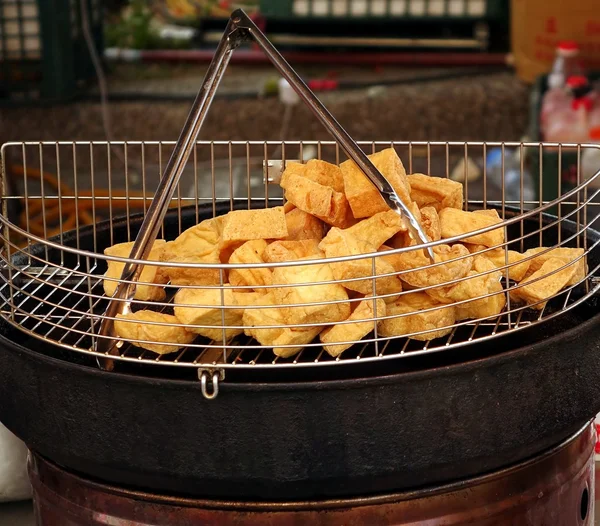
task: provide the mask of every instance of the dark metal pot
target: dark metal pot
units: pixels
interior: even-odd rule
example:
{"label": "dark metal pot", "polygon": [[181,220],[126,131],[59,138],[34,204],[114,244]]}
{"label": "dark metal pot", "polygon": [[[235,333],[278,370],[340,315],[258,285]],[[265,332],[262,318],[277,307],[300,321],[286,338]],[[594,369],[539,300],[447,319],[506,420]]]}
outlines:
{"label": "dark metal pot", "polygon": [[[215,401],[204,400],[194,370],[121,364],[112,372],[100,371],[92,357],[76,354],[33,339],[4,323],[0,328],[0,420],[36,452],[65,467],[109,483],[175,494],[219,498],[290,500],[373,495],[458,480],[504,467],[541,453],[577,431],[600,410],[600,311],[595,297],[548,323],[464,348],[382,362],[288,370],[255,371],[229,370]],[[98,245],[106,242],[107,227],[97,227]],[[123,239],[124,222],[114,224],[115,239]],[[82,249],[91,243],[89,234],[81,233]],[[139,225],[139,219],[131,218],[130,225]]]}

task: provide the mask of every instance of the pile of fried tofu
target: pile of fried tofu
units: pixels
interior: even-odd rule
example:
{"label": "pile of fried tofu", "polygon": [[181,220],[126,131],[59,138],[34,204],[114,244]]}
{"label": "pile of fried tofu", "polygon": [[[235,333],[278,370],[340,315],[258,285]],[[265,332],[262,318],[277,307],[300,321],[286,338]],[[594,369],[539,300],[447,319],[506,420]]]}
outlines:
{"label": "pile of fried tofu", "polygon": [[[147,259],[166,264],[144,266],[134,299],[144,304],[165,301],[165,286],[177,287],[171,314],[146,308],[118,317],[114,324],[117,335],[139,347],[161,354],[174,352],[194,341],[198,335],[216,342],[229,342],[244,333],[282,357],[290,357],[318,338],[326,351],[336,357],[372,332],[379,338],[405,337],[427,341],[447,335],[458,321],[490,319],[501,314],[509,301],[540,309],[560,290],[580,282],[587,276],[584,249],[539,247],[522,253],[507,249],[506,231],[496,210],[463,211],[463,185],[450,179],[407,173],[393,147],[369,156],[422,226],[430,241],[450,240],[433,246],[434,265],[413,239],[399,213],[390,210],[373,184],[350,159],[339,166],[315,159],[303,164],[289,162],[281,178],[286,204],[275,208],[236,211],[199,223],[171,241],[156,240]],[[124,264],[109,261],[104,283],[105,294],[113,295]],[[128,257],[133,243],[125,243],[106,248],[105,255]],[[202,269],[184,264],[215,264]],[[484,233],[467,234],[487,228]],[[217,267],[225,262],[233,267]]]}

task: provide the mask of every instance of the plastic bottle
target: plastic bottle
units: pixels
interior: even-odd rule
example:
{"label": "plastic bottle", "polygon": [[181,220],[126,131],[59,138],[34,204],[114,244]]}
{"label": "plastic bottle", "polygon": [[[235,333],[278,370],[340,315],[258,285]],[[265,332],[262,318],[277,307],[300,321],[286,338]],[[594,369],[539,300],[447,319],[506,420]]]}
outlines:
{"label": "plastic bottle", "polygon": [[579,143],[588,141],[590,114],[594,106],[594,102],[591,92],[591,87],[587,78],[583,76],[572,76],[567,81],[567,87],[572,96],[570,104],[565,108],[557,109],[549,115],[544,130],[544,137],[546,141],[555,142]]}
{"label": "plastic bottle", "polygon": [[[570,127],[574,118],[573,111],[573,101],[578,100],[590,94],[591,87],[587,78],[583,76],[572,76],[567,80],[565,88],[554,90],[552,99],[546,105],[545,112],[541,116],[540,129],[545,140],[550,141],[555,141],[555,136],[558,129],[560,135],[564,137],[567,132],[563,133],[564,126]],[[579,102],[574,104],[579,108]],[[557,95],[560,92],[562,96]],[[589,101],[585,103],[589,105]]]}
{"label": "plastic bottle", "polygon": [[[600,127],[596,127],[591,129],[589,133],[590,141],[597,144],[597,148],[582,148],[581,161],[581,176],[584,181],[592,177],[598,172],[600,171]],[[600,174],[595,180],[590,183],[589,188],[594,189],[600,188]]]}
{"label": "plastic bottle", "polygon": [[548,89],[543,97],[540,115],[540,124],[542,133],[544,133],[549,121],[555,113],[567,108],[570,103],[571,94],[569,88],[568,82],[573,79],[580,81],[585,78],[577,65],[578,50],[577,45],[573,42],[566,41],[560,43],[556,50],[556,58],[552,70],[547,79]]}
{"label": "plastic bottle", "polygon": [[[501,148],[496,148],[489,150],[486,159],[486,174],[488,182],[492,184],[494,188],[493,192],[498,192],[498,196],[488,196],[488,199],[501,199],[502,183],[504,178],[504,197],[505,201],[514,201],[513,206],[518,206],[522,198],[523,201],[533,201],[535,197],[534,180],[524,164],[523,167],[523,173],[521,173],[521,151],[518,149],[504,149],[504,168],[502,164],[503,153]],[[521,197],[521,178],[523,182],[523,194]],[[527,204],[524,208],[528,208]]]}
{"label": "plastic bottle", "polygon": [[548,78],[549,88],[561,88],[565,86],[568,78],[573,76],[584,75],[584,71],[579,58],[579,48],[576,42],[572,41],[560,41],[556,49],[556,57],[550,74]]}
{"label": "plastic bottle", "polygon": [[570,94],[564,86],[558,87],[549,84],[550,88],[545,94],[542,101],[540,116],[540,126],[541,132],[545,135],[549,122],[555,114],[563,111],[569,107],[571,98]]}
{"label": "plastic bottle", "polygon": [[599,86],[597,85],[593,87],[593,91],[589,94],[593,101],[593,108],[591,112],[590,111],[589,122],[590,130],[596,128],[600,128],[600,95]]}

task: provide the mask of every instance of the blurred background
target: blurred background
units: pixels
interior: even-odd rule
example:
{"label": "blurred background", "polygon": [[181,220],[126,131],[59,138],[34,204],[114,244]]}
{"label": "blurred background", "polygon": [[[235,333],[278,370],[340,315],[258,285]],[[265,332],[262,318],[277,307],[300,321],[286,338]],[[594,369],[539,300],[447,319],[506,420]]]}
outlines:
{"label": "blurred background", "polygon": [[[600,17],[591,0],[578,2],[577,13],[571,13],[560,1],[453,0],[0,0],[0,142],[19,140],[99,140],[108,138],[134,140],[175,140],[231,11],[239,6],[246,10],[323,99],[334,114],[356,139],[415,140],[518,140],[527,135],[535,141],[538,127],[532,125],[539,110],[530,100],[531,84],[551,69],[560,40],[575,40],[590,69],[600,60]],[[260,51],[250,44],[236,52],[201,137],[215,139],[326,139],[327,134],[304,108],[296,108],[284,131],[280,130],[283,105],[277,97],[277,75]],[[538,94],[546,86],[533,85]]]}

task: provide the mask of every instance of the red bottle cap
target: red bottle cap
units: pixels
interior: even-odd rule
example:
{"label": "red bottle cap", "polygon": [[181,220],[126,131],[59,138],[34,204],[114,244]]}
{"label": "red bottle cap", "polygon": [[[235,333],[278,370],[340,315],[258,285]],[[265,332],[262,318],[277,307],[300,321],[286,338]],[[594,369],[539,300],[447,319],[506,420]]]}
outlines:
{"label": "red bottle cap", "polygon": [[591,139],[596,141],[600,141],[600,127],[593,127],[595,128],[590,129],[590,137]]}
{"label": "red bottle cap", "polygon": [[566,40],[564,41],[560,41],[558,45],[558,49],[562,51],[576,51],[580,50],[578,44],[574,41]]}
{"label": "red bottle cap", "polygon": [[584,76],[579,75],[577,76],[572,76],[567,79],[566,85],[571,88],[576,88],[586,86],[588,83],[588,79]]}
{"label": "red bottle cap", "polygon": [[557,54],[563,57],[568,58],[576,57],[579,53],[579,47],[577,43],[573,41],[563,41],[558,44],[557,50]]}

